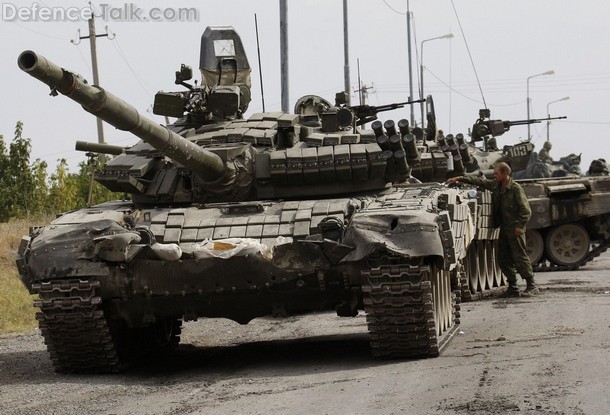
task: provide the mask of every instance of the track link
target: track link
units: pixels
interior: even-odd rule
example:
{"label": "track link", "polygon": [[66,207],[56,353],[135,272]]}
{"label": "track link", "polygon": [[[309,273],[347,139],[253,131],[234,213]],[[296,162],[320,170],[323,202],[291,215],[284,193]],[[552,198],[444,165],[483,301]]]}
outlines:
{"label": "track link", "polygon": [[85,373],[118,372],[123,368],[106,319],[104,312],[101,308],[101,298],[95,294],[100,285],[99,281],[67,280],[33,284],[33,290],[38,294],[40,299],[35,301],[34,305],[40,309],[36,316],[56,372],[74,372]]}
{"label": "track link", "polygon": [[459,313],[456,311],[455,296],[451,302],[452,324],[439,338],[436,333],[436,329],[432,285],[428,278],[432,267],[397,263],[374,265],[362,272],[365,282],[362,288],[372,353],[376,357],[390,359],[421,356],[437,357],[456,331]]}

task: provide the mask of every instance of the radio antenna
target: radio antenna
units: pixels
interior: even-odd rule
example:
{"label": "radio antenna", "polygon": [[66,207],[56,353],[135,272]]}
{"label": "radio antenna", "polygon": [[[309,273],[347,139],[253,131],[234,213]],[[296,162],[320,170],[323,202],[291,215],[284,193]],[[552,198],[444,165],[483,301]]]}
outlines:
{"label": "radio antenna", "polygon": [[257,49],[258,59],[259,73],[261,92],[262,108],[262,112],[265,112],[265,108],[264,91],[263,83],[262,70],[260,53],[259,34],[258,30],[257,17],[256,12],[254,16],[255,18],[255,27],[256,33]]}

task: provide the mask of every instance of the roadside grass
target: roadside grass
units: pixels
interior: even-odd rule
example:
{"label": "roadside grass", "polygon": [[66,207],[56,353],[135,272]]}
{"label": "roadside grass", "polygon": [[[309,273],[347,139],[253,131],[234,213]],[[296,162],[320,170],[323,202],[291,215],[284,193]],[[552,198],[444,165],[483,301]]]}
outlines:
{"label": "roadside grass", "polygon": [[28,224],[35,223],[30,220],[16,220],[5,223],[0,223],[0,334],[5,333],[22,332],[34,329],[37,325],[35,318],[35,309],[33,305],[34,296],[30,295],[20,280],[17,271],[15,260],[20,241],[23,235],[28,235]]}

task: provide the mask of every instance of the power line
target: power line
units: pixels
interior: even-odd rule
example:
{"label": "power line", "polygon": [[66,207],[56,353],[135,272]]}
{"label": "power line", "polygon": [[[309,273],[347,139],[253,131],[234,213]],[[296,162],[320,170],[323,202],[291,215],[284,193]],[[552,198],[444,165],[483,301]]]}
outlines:
{"label": "power line", "polygon": [[383,0],[383,2],[389,9],[398,14],[402,15],[406,15],[408,13],[404,12],[401,12],[392,7],[386,0]]}
{"label": "power line", "polygon": [[33,30],[22,25],[16,22],[10,22],[13,24],[25,30],[33,33],[46,38],[54,39],[58,40],[65,41],[65,38],[63,38],[43,33]]}
{"label": "power line", "polygon": [[127,66],[137,82],[143,90],[148,96],[152,96],[155,95],[151,93],[149,89],[145,86],[143,82],[138,76],[136,72],[130,64],[127,59],[119,43],[117,38],[115,38],[116,42],[112,45],[116,48],[115,49],[121,58]]}

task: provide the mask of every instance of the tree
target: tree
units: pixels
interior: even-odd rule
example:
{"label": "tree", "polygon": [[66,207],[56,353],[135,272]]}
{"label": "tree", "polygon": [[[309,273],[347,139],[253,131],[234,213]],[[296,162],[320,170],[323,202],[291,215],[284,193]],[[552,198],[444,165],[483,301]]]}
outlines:
{"label": "tree", "polygon": [[[79,163],[79,173],[70,173],[65,159],[59,159],[54,173],[49,176],[47,172],[48,164],[38,159],[30,165],[31,139],[23,137],[23,122],[17,122],[13,139],[8,148],[2,135],[0,135],[0,222],[5,222],[14,217],[22,218],[34,215],[46,215],[59,213],[87,206],[92,166],[86,162]],[[115,199],[127,197],[121,193],[114,193],[95,182],[92,191],[91,203],[96,204]],[[104,166],[108,160],[107,156],[99,155],[96,160],[100,166]]]}
{"label": "tree", "polygon": [[31,204],[34,191],[34,180],[30,162],[31,143],[29,138],[24,138],[22,134],[23,130],[23,123],[18,121],[15,130],[15,136],[10,145],[9,158],[10,185],[12,201],[11,212],[11,216],[21,217],[25,217],[29,215],[32,208]]}
{"label": "tree", "polygon": [[37,215],[46,215],[54,213],[50,207],[48,195],[49,195],[47,167],[47,162],[37,159],[32,166],[33,178],[33,189],[31,206],[33,205],[32,214]]}
{"label": "tree", "polygon": [[69,174],[67,163],[65,159],[60,159],[58,162],[55,173],[51,175],[50,182],[48,200],[49,207],[51,211],[56,213],[71,210],[78,206],[78,188],[76,176]]}
{"label": "tree", "polygon": [[9,166],[10,166],[9,158],[3,136],[0,134],[0,222],[7,222],[11,215],[11,204],[12,200],[11,196],[10,177],[11,174]]}

